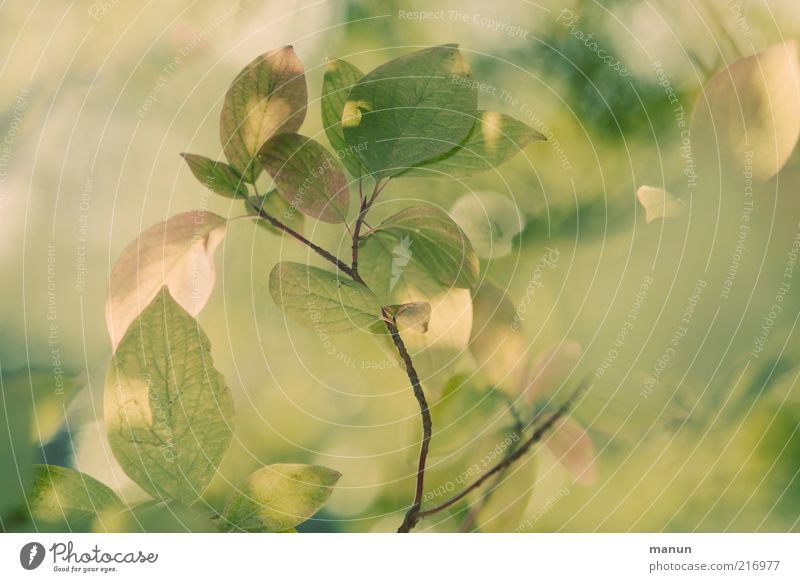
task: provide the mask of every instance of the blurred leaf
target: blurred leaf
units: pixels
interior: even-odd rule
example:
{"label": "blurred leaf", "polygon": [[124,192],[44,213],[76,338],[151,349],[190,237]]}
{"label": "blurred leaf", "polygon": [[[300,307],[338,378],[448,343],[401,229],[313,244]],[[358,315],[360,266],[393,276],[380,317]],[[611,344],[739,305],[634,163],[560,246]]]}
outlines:
{"label": "blurred leaf", "polygon": [[514,532],[526,516],[525,512],[535,489],[537,481],[537,460],[534,454],[530,453],[520,459],[500,474],[492,489],[488,501],[481,507],[476,524],[480,532]]}
{"label": "blurred leaf", "polygon": [[95,521],[92,530],[96,532],[121,533],[137,532],[146,533],[156,533],[215,532],[216,528],[209,515],[173,501],[168,503],[163,501],[157,502],[150,501],[120,510],[102,512]]}
{"label": "blurred leaf", "polygon": [[275,464],[264,467],[253,473],[231,497],[225,508],[220,525],[220,531],[273,532],[281,532],[291,529],[310,518],[326,503],[341,475],[336,471],[320,466],[293,464]]}
{"label": "blurred leaf", "polygon": [[676,198],[669,192],[660,188],[649,186],[642,186],[637,189],[636,196],[639,202],[645,211],[646,222],[649,223],[655,220],[663,218],[672,218],[682,216],[686,210],[684,202]]}
{"label": "blurred leaf", "polygon": [[297,132],[305,117],[308,98],[306,83],[302,64],[290,45],[263,54],[250,63],[237,77],[225,95],[220,122],[220,136],[224,152],[230,164],[247,182],[254,183],[261,170],[255,160],[260,147],[273,135],[283,132]]}
{"label": "blurred leaf", "polygon": [[443,45],[417,51],[385,63],[367,74],[353,86],[344,108],[342,123],[344,137],[348,144],[357,151],[369,172],[379,177],[397,175],[409,168],[437,157],[454,148],[464,140],[475,122],[477,110],[477,92],[472,81],[471,71],[456,45]]}
{"label": "blurred leaf", "polygon": [[308,327],[331,333],[344,333],[359,328],[365,329],[381,319],[381,305],[376,296],[365,285],[318,268],[291,262],[279,262],[270,273],[269,289],[275,303],[290,318]]}
{"label": "blurred leaf", "polygon": [[592,485],[596,479],[595,458],[595,452],[591,439],[583,428],[576,422],[569,418],[562,418],[544,438],[542,442],[552,453],[563,467],[567,469],[573,479],[585,485]]}
{"label": "blurred leaf", "polygon": [[414,302],[397,305],[392,305],[385,308],[390,316],[394,318],[397,322],[398,328],[402,331],[405,329],[417,329],[423,333],[427,331],[431,315],[431,307],[429,303],[425,302]]}
{"label": "blurred leaf", "polygon": [[327,62],[323,80],[322,96],[320,102],[323,127],[331,145],[344,166],[352,176],[359,177],[362,173],[361,163],[348,146],[343,134],[342,125],[342,117],[345,103],[352,87],[357,81],[363,77],[363,72],[353,65],[343,60],[337,59],[332,59]]}
{"label": "blurred leaf", "polygon": [[800,67],[797,56],[797,42],[790,41],[735,62],[715,75],[706,85],[696,101],[692,119],[691,132],[701,151],[719,152],[724,164],[730,164],[738,171],[747,172],[750,166],[755,180],[767,180],[783,167],[795,147],[800,135]]}
{"label": "blurred leaf", "polygon": [[502,164],[511,158],[532,142],[546,139],[542,134],[512,117],[497,112],[479,110],[477,114],[478,118],[464,141],[458,146],[435,159],[424,162],[404,173],[403,176],[440,177],[461,178],[487,171]]}
{"label": "blurred leaf", "polygon": [[[271,190],[264,195],[253,199],[258,206],[271,216],[277,219],[293,230],[302,234],[305,222],[304,215],[300,212],[293,208],[278,194],[277,190]],[[257,221],[260,226],[277,235],[286,235],[283,231],[276,228],[263,219]],[[247,201],[245,207],[246,211],[252,215],[259,215]]]}
{"label": "blurred leaf", "polygon": [[22,391],[32,391],[34,406],[33,423],[31,436],[35,442],[46,443],[53,439],[66,421],[67,407],[84,385],[84,377],[73,372],[65,371],[60,365],[55,368],[30,368],[30,377],[25,369],[17,379],[22,382]]}
{"label": "blurred leaf", "polygon": [[110,279],[109,294],[105,308],[106,322],[113,348],[116,348],[129,326],[156,295],[163,285],[168,286],[172,296],[190,315],[195,316],[202,310],[211,294],[215,283],[214,251],[224,237],[227,224],[225,219],[215,214],[203,211],[193,211],[177,215],[146,230],[124,249],[113,268]]}
{"label": "blurred leaf", "polygon": [[0,515],[4,528],[8,530],[12,510],[22,503],[31,478],[34,453],[30,435],[35,429],[32,422],[33,411],[32,397],[28,380],[27,370],[16,372],[8,372],[0,367],[0,492]]}
{"label": "blurred leaf", "polygon": [[189,506],[198,499],[212,478],[232,439],[233,400],[221,374],[213,367],[209,341],[197,322],[174,301],[165,287],[130,327],[115,353],[108,375],[105,392],[105,418],[107,434],[113,453],[128,476],[156,499],[175,499]]}
{"label": "blurred leaf", "polygon": [[523,229],[523,223],[519,211],[512,201],[495,192],[471,192],[458,199],[450,213],[453,219],[460,227],[471,242],[477,256],[481,258],[492,259],[503,257],[511,252],[513,238]]}
{"label": "blurred leaf", "polygon": [[63,520],[71,524],[84,521],[101,512],[123,509],[123,503],[111,489],[97,480],[83,473],[67,468],[48,465],[37,465],[29,499],[29,508],[34,519],[53,522]]}
{"label": "blurred leaf", "polygon": [[283,133],[270,138],[259,151],[258,156],[263,166],[273,177],[279,194],[290,204],[304,213],[324,222],[333,223],[340,223],[345,221],[349,203],[348,181],[337,159],[320,144],[312,139],[293,133]]}
{"label": "blurred leaf", "polygon": [[445,285],[466,288],[472,287],[478,279],[480,265],[469,241],[464,233],[447,213],[436,207],[427,205],[411,207],[391,216],[382,222],[369,236],[375,236],[375,233],[385,233],[393,236],[395,242],[401,242],[407,238],[409,242],[405,245],[408,252],[409,258],[414,257],[417,262]]}
{"label": "blurred leaf", "polygon": [[218,162],[197,154],[181,153],[195,177],[208,188],[220,195],[232,198],[239,197],[246,197],[248,193],[247,188],[238,174],[229,166],[223,162]]}
{"label": "blurred leaf", "polygon": [[533,361],[530,368],[525,395],[528,401],[532,403],[537,399],[549,399],[558,393],[577,366],[582,353],[581,345],[573,340],[565,340],[556,347],[539,354]]}
{"label": "blurred leaf", "polygon": [[492,386],[515,398],[523,393],[528,373],[530,359],[528,342],[518,325],[516,318],[516,310],[504,291],[489,281],[484,281],[472,296],[473,320],[469,348],[478,366],[478,372]]}

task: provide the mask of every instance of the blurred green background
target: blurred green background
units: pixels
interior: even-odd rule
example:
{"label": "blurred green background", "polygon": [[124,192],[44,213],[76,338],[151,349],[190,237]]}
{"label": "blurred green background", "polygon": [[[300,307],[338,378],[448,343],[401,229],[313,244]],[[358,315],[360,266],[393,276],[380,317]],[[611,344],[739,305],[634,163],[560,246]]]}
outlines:
{"label": "blurred green background", "polygon": [[[452,2],[391,1],[139,3],[113,2],[5,3],[0,10],[0,133],[0,248],[2,270],[0,338],[3,528],[27,530],[22,489],[33,461],[76,467],[108,484],[131,502],[147,498],[115,465],[102,433],[102,390],[111,350],[102,313],[110,269],[122,249],[143,229],[176,213],[203,206],[226,217],[245,214],[240,202],[207,195],[177,154],[188,150],[219,158],[218,120],[223,94],[237,72],[258,54],[291,43],[305,65],[312,103],[302,133],[314,136],[322,130],[317,101],[326,57],[344,57],[365,71],[417,47],[456,41],[481,81],[500,90],[481,92],[479,105],[512,115],[549,136],[494,172],[462,181],[396,180],[385,192],[375,214],[386,215],[412,200],[428,200],[449,210],[466,192],[494,192],[514,204],[493,217],[518,210],[524,228],[512,238],[509,253],[482,262],[482,275],[505,289],[515,308],[528,295],[530,304],[520,320],[531,358],[569,339],[580,343],[582,354],[557,389],[566,390],[587,376],[592,388],[574,413],[595,444],[597,478],[592,485],[580,484],[543,448],[508,479],[517,525],[525,531],[794,531],[800,529],[800,403],[797,331],[800,281],[794,278],[757,358],[751,354],[777,296],[800,220],[800,156],[795,152],[782,172],[757,187],[747,241],[737,250],[742,212],[741,182],[723,182],[700,166],[698,187],[687,191],[677,117],[652,63],[658,61],[687,116],[709,75],[740,58],[800,35],[800,16],[794,0],[665,2],[634,1]],[[276,260],[315,260],[293,242],[244,221],[232,224],[217,256],[218,284],[199,320],[211,340],[215,361],[234,391],[237,410],[235,442],[205,498],[213,508],[257,466],[279,462],[312,462],[344,474],[328,505],[300,531],[394,531],[411,496],[419,433],[416,405],[402,369],[363,369],[392,358],[366,333],[332,337],[333,351],[314,332],[286,322],[267,292],[267,276]],[[457,398],[449,399],[432,453],[428,490],[447,485],[494,445],[510,419],[482,387],[469,356],[458,346],[446,374],[467,373]],[[116,529],[205,530],[209,523],[178,508],[161,511],[145,506],[112,522]],[[684,217],[647,224],[634,192],[643,183],[667,188],[691,203]],[[421,523],[419,531],[457,531],[466,505]],[[580,29],[625,67],[627,76],[600,60],[573,32]],[[306,221],[307,235],[334,247],[342,242],[337,228]],[[658,366],[695,295],[697,305],[667,365]],[[555,265],[534,276],[537,262],[553,248],[559,252]],[[402,15],[418,10],[441,10],[444,16],[422,20]],[[636,304],[635,320],[621,346],[614,343]],[[645,397],[641,391],[658,367],[658,381]],[[735,276],[729,293],[722,292],[735,261]],[[602,375],[596,373],[612,350],[615,356]],[[564,10],[580,18],[567,28]]]}

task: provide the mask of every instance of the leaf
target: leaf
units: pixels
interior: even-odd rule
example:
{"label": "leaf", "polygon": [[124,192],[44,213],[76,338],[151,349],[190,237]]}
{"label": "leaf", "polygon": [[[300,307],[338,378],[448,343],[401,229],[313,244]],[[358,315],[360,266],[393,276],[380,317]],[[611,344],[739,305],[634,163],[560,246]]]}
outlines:
{"label": "leaf", "polygon": [[537,356],[531,365],[525,395],[529,402],[533,402],[537,399],[549,399],[555,395],[574,371],[581,357],[582,351],[580,344],[573,340],[566,340],[556,347]]}
{"label": "leaf", "polygon": [[209,159],[203,156],[186,153],[181,153],[195,177],[208,188],[216,193],[230,198],[241,197],[246,197],[248,193],[247,189],[240,176],[227,164]]}
{"label": "leaf", "polygon": [[212,478],[232,438],[233,400],[221,374],[213,367],[209,341],[197,322],[172,298],[165,286],[130,327],[117,348],[107,378],[105,392],[105,423],[111,449],[127,475],[156,499],[174,499],[188,505],[197,500]]}
{"label": "leaf", "polygon": [[329,141],[334,150],[344,166],[352,176],[359,177],[363,172],[361,163],[347,144],[344,137],[341,123],[345,103],[352,87],[357,81],[363,77],[363,72],[353,65],[343,60],[337,59],[331,59],[327,63],[323,79],[322,97],[320,103],[321,109],[322,123]]}
{"label": "leaf", "polygon": [[737,171],[751,171],[754,178],[761,181],[769,179],[783,167],[795,147],[800,135],[800,94],[798,87],[800,72],[797,55],[797,42],[790,41],[735,62],[715,75],[706,85],[696,101],[691,126],[692,135],[697,141],[694,147],[701,151],[713,151],[715,158],[719,154],[725,164],[729,164]]}
{"label": "leaf", "polygon": [[319,220],[330,223],[340,223],[345,221],[349,203],[348,181],[337,159],[316,141],[294,133],[283,133],[270,138],[259,151],[259,159],[264,167],[273,177],[279,194],[293,207]]}
{"label": "leaf", "polygon": [[[284,224],[293,230],[302,234],[304,229],[305,220],[304,215],[289,205],[277,192],[277,190],[271,190],[262,197],[253,198],[254,202],[264,211],[271,216],[279,220]],[[261,219],[256,223],[274,234],[281,235],[286,235],[283,231],[273,226],[266,220]],[[249,214],[257,216],[259,214],[253,208],[249,202],[245,202],[245,209]]]}
{"label": "leaf", "polygon": [[273,269],[270,275],[269,287],[272,297],[276,304],[288,317],[308,327],[330,333],[344,333],[359,328],[365,329],[381,319],[381,305],[376,296],[364,285],[318,268],[291,262],[280,262]]}
{"label": "leaf", "polygon": [[59,366],[55,368],[33,367],[23,370],[13,379],[21,383],[20,392],[25,393],[28,398],[33,397],[34,408],[32,432],[31,436],[34,442],[47,443],[55,437],[66,421],[67,408],[77,394],[80,389],[86,385],[86,378],[73,371],[68,371]]}
{"label": "leaf", "polygon": [[343,134],[347,144],[357,152],[369,172],[379,177],[398,175],[409,168],[442,155],[460,144],[468,134],[475,122],[477,111],[477,91],[472,81],[471,70],[455,44],[423,49],[388,62],[370,72],[354,85],[345,104],[342,120]]}
{"label": "leaf", "polygon": [[545,136],[512,117],[497,112],[479,110],[474,125],[465,139],[460,145],[436,158],[422,163],[404,173],[403,176],[441,177],[463,178],[487,171],[504,163],[534,141],[546,140]]}
{"label": "leaf", "polygon": [[503,257],[511,252],[513,238],[522,231],[523,223],[518,209],[512,201],[495,192],[487,191],[483,192],[471,192],[460,197],[451,210],[450,215],[463,231],[471,242],[476,255],[481,258],[492,259]]}
{"label": "leaf", "polygon": [[106,323],[114,350],[131,323],[152,300],[163,285],[167,285],[173,298],[192,316],[196,316],[206,304],[214,287],[215,279],[214,251],[224,237],[227,221],[218,215],[202,211],[194,211],[180,214],[147,229],[124,249],[113,268],[110,279],[109,295],[105,308]]}
{"label": "leaf", "polygon": [[516,310],[504,291],[489,281],[484,281],[474,293],[472,298],[473,322],[469,344],[469,348],[478,366],[478,373],[493,387],[516,399],[524,390],[528,372],[529,350],[528,342],[518,325]]}
{"label": "leaf", "polygon": [[510,466],[507,470],[501,472],[498,481],[485,505],[480,510],[477,521],[478,529],[482,532],[514,532],[526,516],[525,512],[532,496],[537,482],[538,470],[537,456],[529,453]]}
{"label": "leaf", "polygon": [[401,331],[405,329],[415,329],[423,333],[427,332],[431,315],[431,305],[427,302],[414,302],[397,305],[390,305],[385,308],[388,314],[396,320],[398,327]]}
{"label": "leaf", "polygon": [[672,194],[665,190],[659,188],[648,186],[642,186],[637,189],[636,196],[639,202],[645,211],[646,222],[649,223],[657,219],[680,217],[685,213],[685,205],[683,201],[674,197]]}
{"label": "leaf", "polygon": [[283,532],[291,529],[310,518],[326,503],[341,475],[339,472],[321,466],[294,464],[273,464],[254,472],[231,497],[223,512],[223,520],[220,524],[220,531],[273,532]]}
{"label": "leaf", "polygon": [[[472,287],[478,280],[480,265],[470,242],[464,233],[446,212],[433,206],[426,205],[408,208],[385,219],[372,233],[389,233],[398,243],[407,237],[409,241],[405,246],[408,252],[409,260],[412,256],[417,263],[426,269],[445,285],[466,288]],[[399,257],[394,258],[396,264]]]}
{"label": "leaf", "polygon": [[574,421],[568,418],[564,418],[557,422],[553,429],[544,438],[543,443],[554,455],[561,465],[565,467],[576,481],[588,485],[593,484],[596,478],[595,457],[595,452],[590,438],[582,427]]}
{"label": "leaf", "polygon": [[255,160],[260,147],[273,135],[283,132],[297,132],[305,118],[308,96],[305,77],[302,64],[290,45],[263,54],[250,63],[237,77],[225,95],[220,121],[220,136],[224,152],[231,166],[249,183],[254,183],[261,170]]}
{"label": "leaf", "polygon": [[33,415],[33,400],[27,376],[27,368],[16,373],[4,370],[0,361],[0,492],[0,518],[5,524],[7,519],[14,519],[13,514],[24,501],[26,493],[31,477],[32,465],[35,452],[31,442],[31,435],[36,429],[32,422]]}
{"label": "leaf", "polygon": [[97,480],[83,473],[67,468],[49,465],[36,465],[29,504],[33,519],[54,522],[65,520],[70,523],[74,521],[88,518],[105,511],[123,509],[123,503],[111,489]]}

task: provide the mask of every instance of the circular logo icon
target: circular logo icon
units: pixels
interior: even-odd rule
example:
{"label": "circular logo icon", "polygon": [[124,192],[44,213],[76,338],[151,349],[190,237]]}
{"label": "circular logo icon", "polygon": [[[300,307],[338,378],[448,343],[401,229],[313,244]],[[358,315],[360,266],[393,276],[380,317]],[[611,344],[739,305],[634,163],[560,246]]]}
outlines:
{"label": "circular logo icon", "polygon": [[23,568],[27,570],[32,570],[41,565],[45,557],[45,549],[43,545],[37,542],[30,542],[23,546],[20,552],[20,562]]}

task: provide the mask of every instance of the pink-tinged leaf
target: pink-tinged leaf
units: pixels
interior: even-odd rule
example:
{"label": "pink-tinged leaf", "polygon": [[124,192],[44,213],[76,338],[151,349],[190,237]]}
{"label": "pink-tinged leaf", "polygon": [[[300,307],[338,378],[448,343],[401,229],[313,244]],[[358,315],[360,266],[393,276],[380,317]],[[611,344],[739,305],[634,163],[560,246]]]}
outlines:
{"label": "pink-tinged leaf", "polygon": [[111,272],[109,294],[105,308],[106,324],[115,350],[129,326],[153,299],[160,288],[166,284],[174,300],[192,316],[196,316],[205,305],[209,298],[215,283],[214,251],[224,237],[227,220],[210,212],[193,211],[180,214],[147,229],[124,249]]}
{"label": "pink-tinged leaf", "polygon": [[220,118],[220,136],[224,152],[230,164],[248,182],[254,183],[261,170],[256,159],[259,149],[273,135],[283,132],[297,132],[305,117],[308,97],[305,77],[302,64],[291,46],[286,46],[263,54],[250,63],[236,78],[226,94]]}
{"label": "pink-tinged leaf", "polygon": [[556,458],[561,465],[569,472],[575,481],[587,485],[593,484],[596,478],[595,451],[591,439],[584,429],[576,422],[568,418],[564,418],[558,421],[550,433],[544,438],[543,443]]}
{"label": "pink-tinged leaf", "polygon": [[559,389],[569,376],[576,366],[581,356],[582,351],[579,343],[573,340],[567,340],[556,347],[539,355],[531,365],[526,396],[530,402],[540,398],[548,398]]}
{"label": "pink-tinged leaf", "polygon": [[648,186],[642,186],[637,189],[636,195],[639,202],[645,211],[645,218],[647,223],[660,219],[678,217],[684,215],[686,208],[684,202],[676,198],[669,192],[660,188]]}
{"label": "pink-tinged leaf", "polygon": [[693,114],[691,132],[696,150],[713,152],[714,156],[719,155],[726,169],[751,173],[756,180],[767,180],[781,169],[793,151],[800,135],[800,66],[797,55],[797,42],[791,41],[770,48],[757,54],[738,60],[712,78],[698,97]]}

